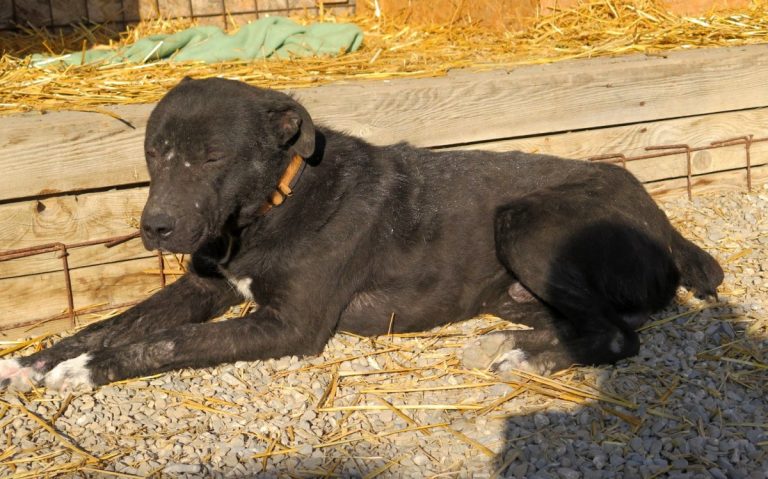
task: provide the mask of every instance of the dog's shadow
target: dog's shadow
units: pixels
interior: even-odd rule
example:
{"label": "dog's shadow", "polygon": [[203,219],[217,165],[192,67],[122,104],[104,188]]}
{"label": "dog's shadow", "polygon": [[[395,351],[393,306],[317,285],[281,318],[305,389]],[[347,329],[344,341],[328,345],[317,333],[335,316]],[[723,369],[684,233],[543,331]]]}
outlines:
{"label": "dog's shadow", "polygon": [[[604,397],[577,407],[570,401],[552,400],[534,412],[506,416],[500,451],[492,462],[491,477],[529,478],[534,477],[595,478],[618,474],[623,477],[658,477],[670,473],[679,473],[689,477],[719,477],[707,471],[718,469],[722,477],[746,477],[741,457],[731,448],[719,448],[719,438],[745,437],[765,441],[767,435],[760,426],[765,419],[757,409],[750,408],[753,417],[745,418],[736,411],[749,397],[757,401],[762,393],[753,389],[762,371],[742,358],[750,347],[757,351],[766,338],[748,332],[741,323],[732,324],[730,320],[744,316],[742,308],[732,303],[722,302],[708,305],[675,305],[654,316],[655,320],[640,333],[642,345],[638,356],[621,361],[618,365],[578,370],[569,376],[569,385],[589,384],[589,390],[599,391]],[[521,409],[529,408],[530,396],[522,395],[519,399]],[[617,404],[616,397],[627,404]]]}

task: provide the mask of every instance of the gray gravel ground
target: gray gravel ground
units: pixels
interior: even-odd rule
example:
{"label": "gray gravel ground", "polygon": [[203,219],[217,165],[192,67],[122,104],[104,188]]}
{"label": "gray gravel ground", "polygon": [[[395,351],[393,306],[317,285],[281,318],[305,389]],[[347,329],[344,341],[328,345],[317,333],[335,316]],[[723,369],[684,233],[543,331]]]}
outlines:
{"label": "gray gravel ground", "polygon": [[[476,319],[418,335],[367,339],[338,334],[320,357],[234,364],[201,371],[188,370],[108,386],[64,399],[41,390],[21,396],[6,392],[0,407],[0,427],[6,442],[0,449],[0,477],[144,477],[387,477],[654,478],[768,478],[768,411],[766,395],[768,372],[768,187],[752,194],[736,193],[666,201],[662,206],[686,235],[715,254],[728,272],[717,304],[698,303],[681,290],[678,304],[659,314],[643,334],[640,356],[606,368],[576,368],[549,378],[510,376],[505,381],[484,372],[463,370],[456,355],[471,336],[510,325],[491,318]],[[42,424],[55,426],[54,434]]]}

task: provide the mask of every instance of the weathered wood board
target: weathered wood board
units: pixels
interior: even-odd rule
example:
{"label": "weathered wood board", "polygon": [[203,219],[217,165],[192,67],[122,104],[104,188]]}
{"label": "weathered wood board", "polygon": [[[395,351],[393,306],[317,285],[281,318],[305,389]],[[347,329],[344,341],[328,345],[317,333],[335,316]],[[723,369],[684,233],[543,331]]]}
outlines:
{"label": "weathered wood board", "polygon": [[[155,257],[73,269],[71,272],[73,295],[76,310],[98,306],[112,305],[141,300],[160,287],[158,261]],[[60,330],[70,326],[70,319],[65,315],[68,303],[63,278],[63,271],[29,276],[3,281],[3,293],[0,297],[0,310],[3,314],[0,330],[31,328],[40,323],[58,325],[54,328]],[[174,277],[170,274],[167,279],[168,283],[172,282]],[[52,317],[57,319],[44,321]]]}
{"label": "weathered wood board", "polygon": [[[4,204],[0,204],[0,251],[25,248],[58,242],[69,244],[130,234],[136,231],[148,188],[142,187],[123,190],[113,190],[104,192],[59,196]],[[73,268],[148,256],[152,254],[143,249],[140,241],[134,240],[109,249],[101,245],[73,249],[69,251],[69,265]],[[14,260],[0,262],[0,279],[30,274],[63,270],[58,251]]]}
{"label": "weathered wood board", "polygon": [[[695,194],[702,194],[735,191],[744,191],[747,180],[747,174],[745,169],[725,171],[699,176],[692,179],[692,189]],[[649,183],[645,185],[650,194],[658,198],[670,196],[678,196],[687,191],[686,178],[677,178]],[[768,163],[752,168],[751,172],[753,187],[761,190],[768,181]]]}
{"label": "weathered wood board", "polygon": [[[768,106],[768,88],[764,87],[768,72],[768,44],[755,46],[670,52],[662,56],[635,56],[572,61],[546,65],[517,67],[508,71],[474,72],[463,71],[440,78],[341,83],[294,91],[317,122],[352,133],[378,144],[406,141],[428,147],[464,144],[717,113]],[[0,170],[7,173],[0,178],[0,201],[147,181],[143,166],[142,134],[152,105],[131,105],[109,108],[135,128],[101,113],[59,112],[0,117]]]}

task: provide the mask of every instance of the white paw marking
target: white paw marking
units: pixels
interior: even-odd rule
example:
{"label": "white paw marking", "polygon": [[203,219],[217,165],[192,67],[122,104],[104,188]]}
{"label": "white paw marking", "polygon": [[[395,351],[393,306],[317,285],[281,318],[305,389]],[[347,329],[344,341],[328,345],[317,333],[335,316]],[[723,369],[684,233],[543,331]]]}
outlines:
{"label": "white paw marking", "polygon": [[8,389],[23,392],[28,391],[41,380],[43,374],[31,367],[22,367],[18,360],[14,359],[7,359],[5,360],[0,360],[0,381],[8,381],[7,385]]}
{"label": "white paw marking", "polygon": [[93,384],[91,380],[90,370],[87,365],[91,359],[90,353],[83,353],[80,356],[61,362],[45,375],[45,384],[48,389],[55,390],[64,393],[83,388],[88,389],[93,388]]}
{"label": "white paw marking", "polygon": [[503,332],[495,332],[481,336],[467,345],[464,349],[462,355],[462,361],[465,367],[472,369],[486,369],[492,365],[501,352],[508,348],[512,349],[515,343],[514,337]]}
{"label": "white paw marking", "polygon": [[609,345],[610,350],[614,353],[619,353],[623,350],[624,346],[624,337],[622,333],[616,332]]}
{"label": "white paw marking", "polygon": [[529,372],[533,369],[527,360],[527,357],[524,351],[520,349],[514,349],[501,353],[493,362],[492,367],[500,372],[508,372],[515,369]]}

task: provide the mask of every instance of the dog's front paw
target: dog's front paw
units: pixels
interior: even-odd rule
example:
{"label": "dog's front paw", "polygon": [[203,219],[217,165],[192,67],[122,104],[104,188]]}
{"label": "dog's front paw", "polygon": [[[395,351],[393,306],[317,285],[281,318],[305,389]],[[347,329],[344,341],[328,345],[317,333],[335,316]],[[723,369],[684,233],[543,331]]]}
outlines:
{"label": "dog's front paw", "polygon": [[28,391],[38,384],[42,378],[43,374],[40,369],[34,366],[23,366],[19,360],[15,359],[0,360],[0,388],[7,388],[11,390],[20,391],[24,392]]}
{"label": "dog's front paw", "polygon": [[80,389],[92,389],[94,385],[91,376],[91,371],[89,365],[91,358],[91,353],[83,353],[77,357],[61,362],[45,375],[45,384],[48,389],[58,391],[63,394]]}

